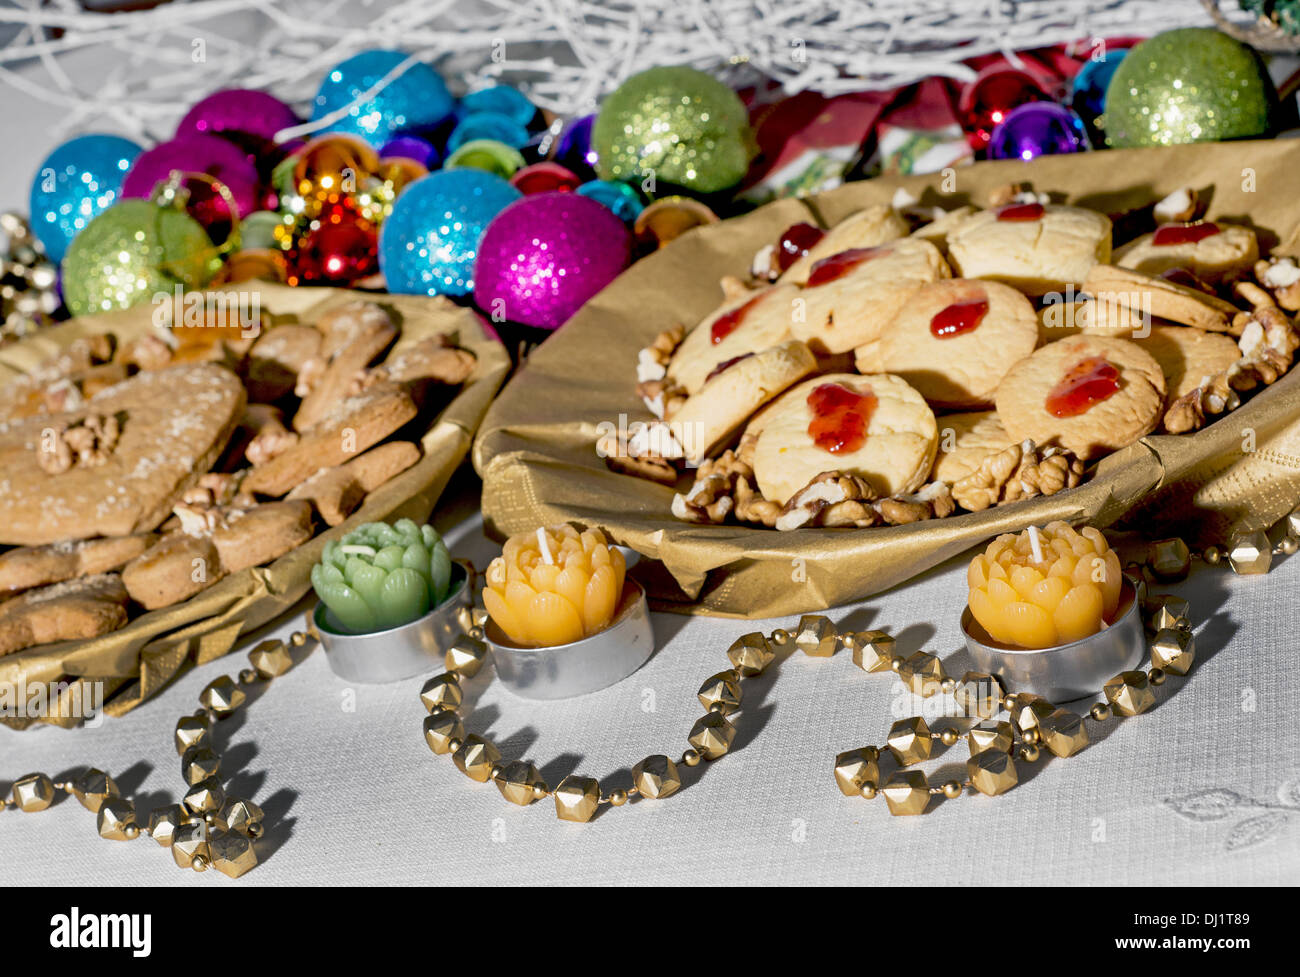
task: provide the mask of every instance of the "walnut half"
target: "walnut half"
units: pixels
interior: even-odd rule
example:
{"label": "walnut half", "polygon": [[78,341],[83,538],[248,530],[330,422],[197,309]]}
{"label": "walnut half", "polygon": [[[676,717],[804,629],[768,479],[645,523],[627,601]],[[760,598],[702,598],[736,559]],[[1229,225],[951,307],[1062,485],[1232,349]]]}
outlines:
{"label": "walnut half", "polygon": [[116,416],[91,413],[72,423],[63,423],[43,431],[36,448],[38,467],[50,474],[60,474],[74,467],[95,467],[106,463],[120,437],[120,427]]}
{"label": "walnut half", "polygon": [[1082,478],[1084,467],[1082,462],[1072,454],[1059,448],[1038,449],[1031,439],[986,456],[976,470],[952,484],[952,498],[968,511],[981,511],[991,506],[1055,493],[1078,485]]}

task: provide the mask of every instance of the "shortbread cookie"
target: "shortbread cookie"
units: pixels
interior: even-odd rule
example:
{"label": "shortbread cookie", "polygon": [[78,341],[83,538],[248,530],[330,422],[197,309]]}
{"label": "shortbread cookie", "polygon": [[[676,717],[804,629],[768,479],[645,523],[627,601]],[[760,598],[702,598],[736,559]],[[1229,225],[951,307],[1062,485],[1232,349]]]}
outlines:
{"label": "shortbread cookie", "polygon": [[805,285],[814,264],[827,257],[851,249],[873,247],[908,236],[909,224],[894,208],[886,205],[871,205],[849,216],[828,230],[819,241],[781,275],[779,282]]}
{"label": "shortbread cookie", "polygon": [[1000,383],[996,396],[997,411],[1011,438],[1017,442],[1030,439],[1040,446],[1061,446],[1085,461],[1128,445],[1152,431],[1161,419],[1167,385],[1161,368],[1152,356],[1132,341],[1099,336],[1080,335],[1046,345],[1013,366]]}
{"label": "shortbread cookie", "polygon": [[167,606],[186,600],[223,578],[227,572],[221,563],[211,538],[206,535],[195,536],[185,532],[173,532],[161,538],[146,551],[126,565],[122,572],[122,581],[132,600],[149,610]]}
{"label": "shortbread cookie", "polygon": [[1201,386],[1239,360],[1242,354],[1237,342],[1228,336],[1183,326],[1153,326],[1146,337],[1133,340],[1152,356],[1160,366],[1165,376],[1167,389],[1166,400],[1167,405]]}
{"label": "shortbread cookie", "polygon": [[883,331],[870,356],[857,362],[860,373],[881,372],[899,376],[917,390],[932,406],[960,409],[990,406],[1002,376],[1017,361],[1033,352],[1038,342],[1038,319],[1033,306],[1019,291],[996,282],[950,279],[926,284],[913,293],[895,319]]}
{"label": "shortbread cookie", "polygon": [[768,409],[754,451],[754,473],[764,498],[781,505],[821,473],[832,470],[866,479],[879,497],[914,491],[924,483],[931,469],[936,449],[937,431],[934,415],[919,393],[898,377],[884,375],[833,374],[810,379],[789,390]]}
{"label": "shortbread cookie", "polygon": [[721,363],[701,388],[686,401],[669,422],[669,428],[681,446],[686,463],[697,464],[730,438],[756,410],[793,384],[814,372],[817,367],[817,360],[805,344],[796,340],[790,340],[779,345],[750,354],[744,354],[735,361]]}
{"label": "shortbread cookie", "polygon": [[0,603],[0,657],[33,646],[57,641],[93,638],[121,628],[127,623],[127,593],[118,574],[102,574],[65,581],[30,591]]}
{"label": "shortbread cookie", "polygon": [[1127,309],[1151,320],[1165,320],[1215,332],[1229,332],[1238,310],[1235,306],[1203,291],[1136,269],[1099,264],[1094,267],[1085,280],[1084,289],[1099,306],[1115,306]]}
{"label": "shortbread cookie", "polygon": [[0,472],[6,487],[0,494],[0,543],[37,545],[96,536],[121,536],[154,529],[167,517],[176,498],[213,465],[229,438],[244,407],[244,388],[231,372],[213,365],[188,365],[141,373],[96,395],[77,410],[0,425]]}
{"label": "shortbread cookie", "polygon": [[1033,203],[1015,203],[973,214],[948,233],[948,253],[955,273],[967,278],[984,278],[999,281],[1036,296],[1080,286],[1094,265],[1111,259],[1111,222],[1105,215],[1081,208]]}
{"label": "shortbread cookie", "polygon": [[1115,262],[1119,267],[1133,269],[1152,275],[1175,269],[1184,269],[1212,286],[1249,276],[1258,255],[1258,244],[1254,232],[1245,226],[1205,221],[1189,225],[1165,225],[1132,241],[1116,251]]}
{"label": "shortbread cookie", "polygon": [[389,480],[412,466],[420,458],[420,449],[412,442],[394,441],[381,444],[344,464],[320,470],[292,490],[286,498],[290,500],[302,499],[311,502],[324,521],[331,526],[341,523],[358,507],[367,495]]}
{"label": "shortbread cookie", "polygon": [[[357,375],[379,357],[398,336],[398,329],[386,315],[380,317],[367,313],[371,305],[367,304],[356,310],[355,321],[345,326],[346,319],[337,320],[329,344],[323,343],[319,358],[327,363],[304,394],[300,386],[294,389],[303,398],[292,420],[292,427],[300,432],[310,429],[351,392]],[[346,343],[334,347],[346,330],[350,337]],[[298,374],[301,382],[310,367]],[[327,345],[333,350],[326,353]]]}
{"label": "shortbread cookie", "polygon": [[298,440],[264,463],[255,466],[242,484],[243,491],[268,496],[281,496],[322,468],[340,464],[384,439],[416,416],[417,407],[405,390],[394,384],[383,381],[339,403],[310,429],[299,436]]}
{"label": "shortbread cookie", "polygon": [[938,446],[930,480],[953,484],[975,471],[986,458],[1009,447],[1015,443],[1004,427],[996,411],[978,411],[937,416]]}
{"label": "shortbread cookie", "polygon": [[311,539],[313,535],[311,505],[305,499],[261,504],[242,512],[236,511],[213,530],[211,537],[221,565],[229,574],[246,568],[266,564]]}
{"label": "shortbread cookie", "polygon": [[143,533],[118,537],[84,540],[67,541],[35,547],[19,547],[0,553],[0,597],[78,577],[98,575],[118,568],[147,549],[156,539],[152,534]]}
{"label": "shortbread cookie", "polygon": [[718,365],[739,356],[777,345],[791,338],[791,323],[795,313],[795,301],[800,295],[799,288],[788,284],[779,284],[730,298],[687,333],[668,363],[666,377],[691,395],[697,392]]}
{"label": "shortbread cookie", "polygon": [[839,252],[816,263],[811,270],[807,285],[799,295],[791,328],[792,337],[806,342],[816,355],[845,353],[877,339],[919,287],[927,283],[950,277],[950,271],[940,251],[928,241],[906,238],[876,247]]}
{"label": "shortbread cookie", "polygon": [[258,338],[249,351],[245,373],[245,379],[249,400],[255,403],[273,403],[293,392],[300,372],[306,363],[319,355],[324,338],[320,331],[310,325],[284,324],[271,329]]}
{"label": "shortbread cookie", "polygon": [[948,253],[948,235],[968,218],[977,212],[977,208],[965,205],[943,213],[932,221],[923,225],[912,232],[910,237],[926,240],[938,247],[946,257]]}

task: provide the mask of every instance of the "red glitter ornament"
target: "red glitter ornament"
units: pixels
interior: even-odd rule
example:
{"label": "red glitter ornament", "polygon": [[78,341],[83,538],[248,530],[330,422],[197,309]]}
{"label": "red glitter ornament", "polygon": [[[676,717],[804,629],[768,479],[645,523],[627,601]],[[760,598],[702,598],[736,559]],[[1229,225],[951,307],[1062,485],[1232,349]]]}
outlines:
{"label": "red glitter ornament", "polygon": [[292,285],[350,285],[378,271],[378,236],[375,226],[357,213],[350,200],[334,198],[326,201],[318,215],[305,227],[288,253],[290,272],[287,282]]}
{"label": "red glitter ornament", "polygon": [[1047,100],[1048,97],[1037,80],[1025,71],[1005,65],[992,65],[982,70],[961,94],[958,109],[962,124],[971,147],[980,152],[987,147],[994,127],[1003,120],[1010,110],[1026,103]]}

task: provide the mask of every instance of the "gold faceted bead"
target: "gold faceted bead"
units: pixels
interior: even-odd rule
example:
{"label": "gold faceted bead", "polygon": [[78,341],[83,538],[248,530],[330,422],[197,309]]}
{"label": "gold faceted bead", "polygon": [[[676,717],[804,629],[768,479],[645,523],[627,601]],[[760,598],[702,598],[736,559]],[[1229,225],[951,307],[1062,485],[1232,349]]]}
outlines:
{"label": "gold faceted bead", "polygon": [[136,835],[135,831],[130,833],[128,829],[135,827],[135,813],[132,803],[118,798],[109,798],[104,801],[97,813],[97,829],[100,836],[109,840],[132,840]]}
{"label": "gold faceted bead", "polygon": [[896,771],[879,791],[884,794],[891,814],[897,816],[907,816],[923,814],[928,806],[931,796],[925,774],[920,770]]}
{"label": "gold faceted bead", "polygon": [[888,746],[900,766],[908,766],[928,759],[931,753],[933,740],[928,725],[922,717],[912,717],[894,722],[887,737]]}
{"label": "gold faceted bead", "polygon": [[1055,756],[1065,758],[1076,754],[1089,745],[1089,736],[1082,717],[1072,711],[1064,709],[1057,709],[1050,715],[1040,720],[1038,730],[1041,741]]}
{"label": "gold faceted bead", "polygon": [[1103,690],[1106,697],[1114,711],[1121,716],[1133,716],[1145,712],[1155,704],[1156,698],[1150,687],[1147,674],[1139,670],[1133,670],[1120,673],[1105,683]]}
{"label": "gold faceted bead", "polygon": [[828,618],[822,615],[804,615],[800,620],[794,635],[794,640],[797,647],[807,655],[813,657],[832,657],[839,647],[839,636],[834,626]]}
{"label": "gold faceted bead", "polygon": [[179,825],[174,830],[172,845],[172,854],[177,865],[182,868],[191,868],[196,858],[209,859],[209,831],[207,823],[200,820]]}
{"label": "gold faceted bead", "polygon": [[991,674],[970,671],[965,673],[952,692],[954,699],[966,714],[986,720],[990,719],[999,711],[1004,691],[999,680]]}
{"label": "gold faceted bead", "polygon": [[538,785],[545,786],[535,766],[527,761],[517,760],[506,765],[496,783],[502,795],[507,801],[520,806],[527,806],[537,799],[533,788]]}
{"label": "gold faceted bead", "polygon": [[170,847],[173,843],[176,830],[179,826],[190,822],[191,818],[179,805],[170,805],[154,809],[150,814],[147,825],[147,833],[162,847]]}
{"label": "gold faceted bead", "polygon": [[219,780],[214,777],[197,782],[184,796],[182,803],[189,812],[199,816],[219,812],[225,803],[225,792]]}
{"label": "gold faceted bead", "polygon": [[220,757],[206,745],[199,745],[188,749],[182,756],[181,764],[182,768],[182,776],[186,783],[192,786],[211,777],[216,776],[220,768]]}
{"label": "gold faceted bead", "polygon": [[462,606],[457,611],[457,621],[462,631],[468,634],[475,629],[481,629],[485,627],[488,619],[486,609],[479,607]]}
{"label": "gold faceted bead", "polygon": [[728,670],[714,674],[704,681],[697,694],[701,704],[707,711],[719,705],[723,715],[729,715],[741,708],[742,694],[739,680],[735,671]]}
{"label": "gold faceted bead", "polygon": [[896,641],[892,636],[882,630],[869,630],[849,633],[849,645],[855,665],[869,673],[891,671]]}
{"label": "gold faceted bead", "polygon": [[1151,643],[1151,658],[1153,666],[1169,673],[1181,676],[1188,674],[1194,662],[1195,656],[1194,638],[1189,629],[1162,629],[1156,634]]}
{"label": "gold faceted bead", "polygon": [[1228,560],[1235,573],[1244,575],[1266,574],[1271,565],[1272,549],[1265,532],[1259,530],[1254,532],[1235,537],[1231,542],[1228,549]]}
{"label": "gold faceted bead", "polygon": [[222,834],[213,836],[209,842],[209,859],[211,866],[231,878],[237,878],[248,872],[257,865],[257,857],[252,839],[240,834]]}
{"label": "gold faceted bead", "polygon": [[843,795],[851,797],[860,796],[865,785],[877,786],[881,782],[878,763],[879,753],[875,746],[867,746],[838,754],[835,759],[834,772],[836,782]]}
{"label": "gold faceted bead", "polygon": [[285,643],[280,640],[272,639],[261,642],[249,652],[248,659],[251,666],[261,678],[269,680],[281,676],[293,666],[293,659]]}
{"label": "gold faceted bead", "polygon": [[444,709],[438,709],[425,718],[423,725],[426,742],[433,753],[441,755],[453,752],[453,741],[464,739],[465,734],[463,724],[455,712]]}
{"label": "gold faceted bead", "polygon": [[261,808],[251,801],[240,799],[229,799],[215,817],[213,826],[224,832],[253,836],[260,833],[259,829],[264,818],[264,814]]}
{"label": "gold faceted bead", "polygon": [[490,779],[492,768],[500,762],[501,754],[493,744],[477,734],[470,734],[464,738],[462,744],[453,752],[453,761],[459,770],[472,780],[483,783]]}
{"label": "gold faceted bead", "polygon": [[1157,580],[1168,582],[1181,580],[1186,577],[1190,567],[1191,552],[1181,538],[1174,537],[1153,542],[1150,547],[1148,563]]}
{"label": "gold faceted bead", "polygon": [[553,797],[558,819],[576,822],[587,822],[594,816],[598,808],[600,796],[600,785],[596,779],[574,775],[569,775],[563,779],[553,792]]}
{"label": "gold faceted bead", "polygon": [[650,755],[634,766],[632,773],[634,785],[642,796],[652,799],[664,799],[678,791],[681,786],[680,776],[673,761],[665,755]]}
{"label": "gold faceted bead", "polygon": [[444,662],[447,670],[467,678],[472,677],[478,673],[487,658],[488,648],[485,642],[464,634],[448,648],[444,656]]}
{"label": "gold faceted bead", "polygon": [[97,813],[104,802],[119,795],[117,785],[105,772],[92,768],[71,783],[72,793],[82,805],[93,813]]}
{"label": "gold faceted bead", "polygon": [[211,728],[209,718],[204,714],[183,716],[177,723],[175,729],[175,744],[178,755],[182,755],[192,747],[211,743]]}
{"label": "gold faceted bead", "polygon": [[33,773],[22,776],[14,782],[11,793],[13,806],[25,812],[32,813],[42,811],[50,807],[54,800],[55,790],[51,778],[42,773]]}
{"label": "gold faceted bead", "polygon": [[762,673],[775,658],[775,653],[765,636],[759,632],[752,632],[737,639],[728,650],[727,654],[735,669],[743,676],[754,676]]}
{"label": "gold faceted bead", "polygon": [[427,710],[431,713],[438,708],[454,710],[460,706],[463,701],[463,693],[455,673],[446,672],[428,680],[421,689],[420,697]]}
{"label": "gold faceted bead", "polygon": [[1014,744],[1014,735],[1011,723],[1004,721],[984,720],[969,729],[967,735],[968,744],[972,756],[987,750],[1009,752]]}
{"label": "gold faceted bead", "polygon": [[1053,704],[1039,696],[1022,693],[1017,695],[1015,706],[1010,710],[1012,722],[1018,732],[1023,736],[1027,731],[1035,729],[1039,720],[1051,714],[1056,708]]}
{"label": "gold faceted bead", "polygon": [[1185,599],[1174,595],[1162,594],[1149,599],[1146,605],[1148,616],[1148,624],[1152,630],[1157,631],[1190,627],[1190,605]]}
{"label": "gold faceted bead", "polygon": [[223,675],[209,683],[199,695],[199,702],[219,718],[223,718],[235,712],[247,699],[246,693],[227,675]]}
{"label": "gold faceted bead", "polygon": [[726,754],[729,750],[736,734],[736,730],[733,724],[719,712],[710,712],[696,721],[688,737],[688,741],[706,759],[712,761]]}
{"label": "gold faceted bead", "polygon": [[937,656],[924,652],[917,652],[905,660],[899,667],[898,672],[900,678],[914,694],[925,697],[931,696],[939,692],[944,676],[942,665]]}
{"label": "gold faceted bead", "polygon": [[972,785],[980,792],[989,796],[995,796],[1006,792],[1018,783],[1018,774],[1014,761],[1008,753],[998,750],[985,750],[967,759],[967,772]]}
{"label": "gold faceted bead", "polygon": [[1300,537],[1300,506],[1296,506],[1285,518],[1287,535],[1294,537]]}

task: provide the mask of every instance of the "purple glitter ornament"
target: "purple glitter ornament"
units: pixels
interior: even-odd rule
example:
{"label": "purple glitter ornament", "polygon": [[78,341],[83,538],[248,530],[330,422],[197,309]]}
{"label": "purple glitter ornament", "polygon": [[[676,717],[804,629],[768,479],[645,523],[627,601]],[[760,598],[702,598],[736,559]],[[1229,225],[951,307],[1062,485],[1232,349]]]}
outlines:
{"label": "purple glitter ornament", "polygon": [[554,155],[554,161],[586,179],[594,179],[594,170],[598,157],[591,144],[592,130],[596,116],[593,114],[576,119],[566,125],[558,138]]}
{"label": "purple glitter ornament", "polygon": [[[139,155],[123,181],[121,197],[149,199],[158,184],[168,179],[172,171],[206,174],[219,181],[231,192],[239,215],[249,214],[260,207],[257,169],[244,151],[234,144],[216,136],[191,134],[163,143]],[[216,222],[229,221],[229,212],[224,200],[209,187],[197,181],[189,181],[191,196],[190,212],[208,229]]]}
{"label": "purple glitter ornament", "polygon": [[476,304],[489,315],[547,329],[557,329],[625,268],[630,258],[632,239],[625,225],[600,203],[574,193],[553,192],[529,196],[510,204],[493,219],[481,241],[474,271]]}
{"label": "purple glitter ornament", "polygon": [[180,122],[176,132],[177,137],[193,134],[219,135],[241,141],[240,136],[250,136],[271,144],[279,131],[297,125],[300,120],[290,106],[271,95],[258,90],[234,88],[218,91],[206,97],[193,106]]}
{"label": "purple glitter ornament", "polygon": [[386,142],[379,151],[380,159],[399,158],[411,159],[430,170],[435,169],[441,159],[436,148],[424,139],[411,135],[400,135]]}
{"label": "purple glitter ornament", "polygon": [[1051,102],[1033,102],[1013,108],[993,130],[987,149],[989,158],[1030,160],[1042,155],[1067,154],[1086,150],[1090,147],[1085,126],[1079,115],[1070,108]]}

